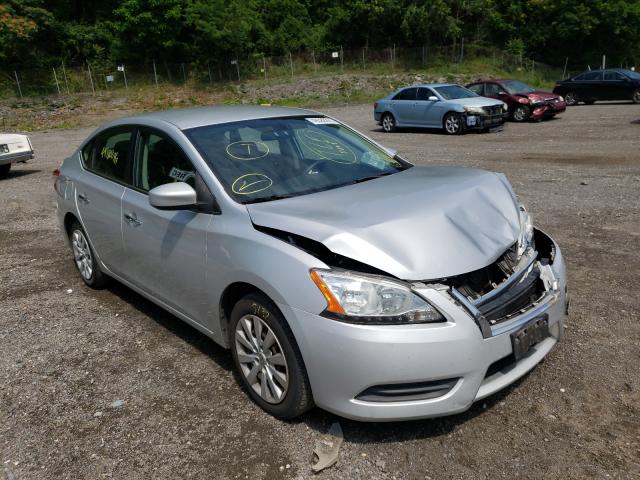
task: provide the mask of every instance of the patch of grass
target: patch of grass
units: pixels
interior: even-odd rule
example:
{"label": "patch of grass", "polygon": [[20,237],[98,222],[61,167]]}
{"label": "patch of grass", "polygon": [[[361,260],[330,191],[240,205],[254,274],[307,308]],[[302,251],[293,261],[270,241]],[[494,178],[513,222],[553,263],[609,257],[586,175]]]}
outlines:
{"label": "patch of grass", "polygon": [[76,120],[65,120],[58,123],[53,124],[52,123],[51,128],[56,129],[67,129],[76,128],[80,126],[80,122]]}

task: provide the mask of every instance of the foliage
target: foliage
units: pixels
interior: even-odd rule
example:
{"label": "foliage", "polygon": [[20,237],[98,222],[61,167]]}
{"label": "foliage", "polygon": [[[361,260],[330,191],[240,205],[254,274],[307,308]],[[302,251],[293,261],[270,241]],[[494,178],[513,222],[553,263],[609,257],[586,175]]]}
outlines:
{"label": "foliage", "polygon": [[62,59],[68,63],[103,62],[146,62],[189,63],[222,62],[252,54],[279,55],[306,50],[346,49],[366,47],[458,45],[462,42],[491,45],[548,63],[563,64],[566,56],[573,65],[598,64],[602,54],[607,54],[610,64],[640,63],[637,45],[640,40],[640,0],[196,0],[0,0],[0,60],[4,68],[58,64]]}

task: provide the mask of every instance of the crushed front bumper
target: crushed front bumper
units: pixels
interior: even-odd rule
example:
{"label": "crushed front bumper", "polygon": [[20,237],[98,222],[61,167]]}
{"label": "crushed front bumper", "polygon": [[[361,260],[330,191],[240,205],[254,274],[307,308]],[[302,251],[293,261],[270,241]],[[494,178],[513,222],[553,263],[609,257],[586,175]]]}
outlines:
{"label": "crushed front bumper", "polygon": [[[365,421],[406,420],[455,414],[467,410],[473,403],[502,389],[527,373],[545,356],[562,337],[566,311],[566,270],[560,250],[554,242],[555,256],[551,268],[555,281],[553,287],[529,309],[505,322],[492,325],[490,334],[484,336],[471,314],[446,291],[427,287],[418,287],[414,290],[436,306],[447,319],[445,323],[389,326],[372,326],[344,323],[280,304],[280,308],[289,322],[300,348],[312,388],[314,400],[319,407],[348,418]],[[522,359],[512,362],[508,361],[513,352],[511,336],[534,318],[545,315],[548,320],[550,336],[535,344]],[[429,391],[418,400],[403,398],[390,400],[379,397],[386,389],[395,385],[411,393],[417,388]]]}
{"label": "crushed front bumper", "polygon": [[555,100],[551,100],[535,104],[532,105],[531,114],[531,119],[537,120],[545,117],[549,117],[564,112],[566,109],[566,104],[563,100],[557,99]]}

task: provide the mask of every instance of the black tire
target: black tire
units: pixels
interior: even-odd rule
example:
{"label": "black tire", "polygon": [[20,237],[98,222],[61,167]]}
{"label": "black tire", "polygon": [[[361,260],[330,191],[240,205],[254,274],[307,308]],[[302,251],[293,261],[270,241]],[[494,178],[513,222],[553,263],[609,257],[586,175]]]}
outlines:
{"label": "black tire", "polygon": [[512,119],[517,122],[523,122],[529,119],[531,114],[531,110],[529,106],[521,104],[517,104],[514,108],[512,112]]}
{"label": "black tire", "polygon": [[[109,281],[109,277],[102,272],[97,261],[94,251],[89,242],[85,232],[81,225],[75,220],[69,230],[69,240],[74,258],[74,264],[85,284],[91,288],[96,289],[101,289],[105,287]],[[90,265],[90,272],[85,268]],[[84,271],[81,265],[85,266]],[[78,257],[82,254],[82,258]]]}
{"label": "black tire", "polygon": [[3,179],[7,177],[11,168],[11,163],[7,163],[9,164],[0,165],[0,178],[4,178]]}
{"label": "black tire", "polygon": [[577,105],[579,101],[579,97],[578,96],[575,92],[571,91],[567,92],[566,91],[565,97],[564,95],[566,105],[568,106],[572,106]]}
{"label": "black tire", "polygon": [[632,95],[632,99],[633,103],[638,104],[640,104],[640,88],[634,91]]}
{"label": "black tire", "polygon": [[455,112],[449,112],[444,116],[443,121],[443,128],[445,132],[449,135],[459,135],[463,133],[464,129],[462,117],[461,115]]}
{"label": "black tire", "polygon": [[388,133],[392,133],[392,132],[396,131],[397,127],[396,126],[396,122],[394,116],[390,113],[387,112],[382,115],[381,120],[381,124],[384,131]]}
{"label": "black tire", "polygon": [[[253,401],[265,411],[276,418],[285,419],[291,419],[301,415],[314,406],[311,389],[303,360],[294,337],[286,321],[279,310],[269,298],[259,293],[252,293],[239,300],[233,308],[230,318],[229,331],[229,342],[236,371],[239,382],[245,391]],[[287,386],[282,399],[276,400],[272,394],[271,401],[266,400],[255,390],[256,386],[248,382],[246,370],[254,367],[261,370],[255,375],[256,382],[265,378],[263,365],[268,362],[265,359],[274,357],[279,352],[283,354],[285,367],[279,366],[281,373],[283,367],[287,380]],[[272,347],[268,348],[262,360],[258,360],[258,354],[251,353],[237,339],[236,328],[242,330],[243,326],[238,324],[241,320],[245,322],[257,316],[263,323],[261,327],[263,336],[261,340],[265,340],[269,332],[264,330],[264,323],[271,330],[275,337]],[[256,360],[250,363],[246,359],[250,356],[255,356]],[[250,327],[252,334],[256,334],[255,323],[251,323],[255,327]],[[242,366],[239,358],[239,352],[245,360]],[[259,352],[264,352],[260,346]],[[273,369],[273,365],[268,366]]]}

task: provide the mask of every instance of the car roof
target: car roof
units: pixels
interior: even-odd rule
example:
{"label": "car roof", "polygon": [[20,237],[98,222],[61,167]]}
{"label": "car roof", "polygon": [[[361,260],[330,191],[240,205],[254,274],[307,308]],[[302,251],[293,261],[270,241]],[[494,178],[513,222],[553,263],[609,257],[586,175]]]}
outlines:
{"label": "car roof", "polygon": [[106,126],[129,124],[146,124],[150,120],[158,120],[172,124],[182,130],[203,126],[249,120],[275,118],[301,116],[315,116],[322,115],[317,112],[304,109],[273,106],[243,105],[211,106],[169,110],[149,113],[121,118],[112,122]]}

